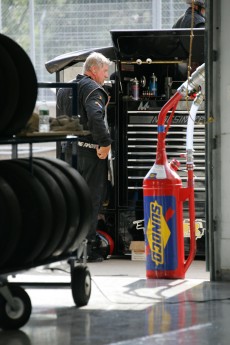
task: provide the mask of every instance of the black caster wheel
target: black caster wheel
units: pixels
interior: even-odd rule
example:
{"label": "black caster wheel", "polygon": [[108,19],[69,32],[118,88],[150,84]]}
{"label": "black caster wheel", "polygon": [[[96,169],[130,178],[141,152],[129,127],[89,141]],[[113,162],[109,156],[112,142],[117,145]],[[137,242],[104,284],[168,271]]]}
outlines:
{"label": "black caster wheel", "polygon": [[29,319],[31,314],[32,309],[31,302],[30,298],[26,291],[21,287],[17,285],[9,284],[8,287],[12,295],[15,306],[14,310],[2,295],[0,295],[0,327],[4,330],[9,330],[18,329],[25,325]]}
{"label": "black caster wheel", "polygon": [[87,266],[81,265],[74,267],[71,274],[71,286],[73,299],[76,305],[76,306],[81,307],[87,305],[91,294],[91,276]]}

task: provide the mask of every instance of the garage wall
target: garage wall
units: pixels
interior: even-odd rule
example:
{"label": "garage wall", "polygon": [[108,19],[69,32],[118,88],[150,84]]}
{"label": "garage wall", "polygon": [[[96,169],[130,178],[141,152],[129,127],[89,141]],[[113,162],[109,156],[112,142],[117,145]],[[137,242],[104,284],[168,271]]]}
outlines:
{"label": "garage wall", "polygon": [[211,39],[208,53],[210,66],[207,67],[208,74],[208,120],[207,128],[208,134],[208,151],[211,163],[208,167],[209,181],[208,200],[209,198],[209,233],[211,280],[230,280],[230,182],[230,70],[229,66],[230,56],[230,42],[229,38],[230,26],[229,18],[230,8],[230,4],[229,0],[209,1],[208,23],[207,30],[209,30]]}

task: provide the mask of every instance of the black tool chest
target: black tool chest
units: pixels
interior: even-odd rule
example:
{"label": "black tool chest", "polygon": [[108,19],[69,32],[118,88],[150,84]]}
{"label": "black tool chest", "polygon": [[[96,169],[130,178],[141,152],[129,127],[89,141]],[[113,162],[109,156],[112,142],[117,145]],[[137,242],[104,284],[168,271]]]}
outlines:
{"label": "black tool chest", "polygon": [[[91,49],[87,53],[76,52],[57,57],[46,64],[47,70],[51,73],[56,72],[56,82],[63,82],[67,70],[83,62],[90,52],[97,51],[102,53],[113,61],[115,66],[111,78],[115,82],[109,90],[112,96],[108,111],[108,120],[111,133],[114,140],[112,148],[114,158],[113,162],[115,179],[115,185],[111,187],[109,201],[102,210],[106,222],[105,227],[115,242],[114,255],[130,255],[130,241],[143,240],[143,211],[142,182],[149,169],[154,163],[156,151],[157,131],[157,118],[160,110],[177,89],[188,77],[188,64],[191,60],[191,73],[204,62],[204,29],[197,29],[193,31],[192,51],[190,41],[191,33],[189,29],[174,30],[111,30],[112,47]],[[202,239],[200,252],[204,253],[205,205],[205,101],[200,108],[195,125],[194,142],[195,186],[196,216]],[[185,165],[186,129],[191,100],[182,99],[179,103],[167,139],[167,154],[169,160],[176,158],[181,162],[179,173],[184,183],[186,179]],[[156,89],[151,87],[154,79],[157,83]],[[187,215],[185,211],[185,223]]]}

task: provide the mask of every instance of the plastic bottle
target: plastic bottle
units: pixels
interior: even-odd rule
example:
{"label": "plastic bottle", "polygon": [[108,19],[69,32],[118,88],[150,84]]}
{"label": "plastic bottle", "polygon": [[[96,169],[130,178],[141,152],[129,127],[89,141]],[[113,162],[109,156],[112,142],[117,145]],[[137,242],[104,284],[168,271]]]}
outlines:
{"label": "plastic bottle", "polygon": [[131,85],[132,94],[132,98],[135,100],[139,100],[139,82],[137,78],[135,77],[132,81],[132,87]]}
{"label": "plastic bottle", "polygon": [[157,96],[157,78],[154,73],[153,73],[151,77],[150,78],[149,86],[149,90],[151,94],[151,95],[156,96]]}
{"label": "plastic bottle", "polygon": [[50,128],[49,119],[49,109],[45,101],[43,101],[39,107],[39,132],[43,132],[44,133],[49,132]]}

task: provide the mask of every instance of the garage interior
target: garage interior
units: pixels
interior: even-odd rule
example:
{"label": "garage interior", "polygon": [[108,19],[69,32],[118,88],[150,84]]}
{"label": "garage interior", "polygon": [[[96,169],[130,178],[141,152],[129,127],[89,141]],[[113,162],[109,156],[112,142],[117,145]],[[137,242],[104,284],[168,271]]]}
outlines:
{"label": "garage interior", "polygon": [[230,238],[228,209],[230,192],[228,180],[229,162],[228,156],[230,124],[228,116],[230,99],[228,66],[229,42],[227,37],[229,25],[228,16],[230,5],[227,0],[216,2],[209,0],[207,4],[207,24],[205,32],[206,94],[207,101],[205,106],[206,118],[206,211],[206,260],[194,260],[186,273],[185,279],[146,279],[145,261],[133,261],[128,257],[113,257],[101,263],[88,263],[92,286],[91,296],[87,305],[77,308],[72,298],[70,284],[70,265],[66,260],[41,266],[10,276],[9,281],[22,285],[31,298],[32,313],[28,322],[18,330],[0,330],[0,344],[9,345],[16,343],[22,345],[74,344],[78,343],[82,345],[93,344],[97,345],[162,344],[228,344],[230,334],[229,325],[229,291],[230,269],[229,242]]}

